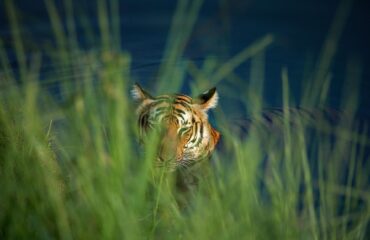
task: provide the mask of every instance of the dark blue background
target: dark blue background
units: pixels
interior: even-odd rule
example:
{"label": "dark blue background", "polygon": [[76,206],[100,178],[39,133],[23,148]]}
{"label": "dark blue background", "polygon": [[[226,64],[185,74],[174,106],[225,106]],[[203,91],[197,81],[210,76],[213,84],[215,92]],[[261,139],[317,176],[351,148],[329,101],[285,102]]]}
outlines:
{"label": "dark blue background", "polygon": [[[226,60],[239,52],[254,41],[268,33],[274,34],[276,40],[266,53],[266,77],[265,95],[271,107],[280,105],[281,79],[281,70],[284,66],[288,67],[290,82],[293,90],[299,93],[304,72],[305,65],[310,62],[314,63],[317,59],[334,17],[339,1],[335,0],[322,1],[318,0],[304,1],[287,0],[283,1],[251,0],[205,0],[202,6],[200,15],[185,51],[185,56],[199,63],[210,54]],[[147,79],[153,79],[162,60],[167,35],[176,5],[176,1],[172,0],[155,1],[151,0],[128,0],[120,2],[122,48],[130,52],[133,60],[132,69],[133,77],[146,85]],[[354,1],[350,15],[338,45],[338,50],[332,66],[332,85],[330,99],[331,105],[336,106],[340,102],[343,83],[346,76],[346,67],[351,56],[359,59],[362,65],[362,69],[360,115],[369,115],[370,107],[368,93],[370,89],[370,67],[369,1],[361,1]],[[22,28],[27,56],[39,51],[42,47],[53,43],[53,37],[46,10],[43,1],[16,0],[14,2],[20,12]],[[15,68],[16,67],[11,37],[5,8],[3,1],[0,5],[0,36],[3,41]],[[81,12],[87,16],[97,36],[98,34],[96,4],[91,1],[74,1],[74,9],[78,19]],[[83,34],[79,33],[81,48],[93,49],[97,46],[95,42],[82,38]],[[239,68],[238,72],[244,79],[248,77],[248,63]],[[63,6],[62,1],[56,1],[62,14]],[[76,28],[80,32],[82,28]]]}

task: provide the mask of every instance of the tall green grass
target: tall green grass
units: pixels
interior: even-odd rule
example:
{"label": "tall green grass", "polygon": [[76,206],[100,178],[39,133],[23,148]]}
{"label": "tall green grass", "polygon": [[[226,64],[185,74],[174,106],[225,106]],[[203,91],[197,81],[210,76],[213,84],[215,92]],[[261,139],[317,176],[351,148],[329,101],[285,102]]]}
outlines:
{"label": "tall green grass", "polygon": [[[197,186],[185,192],[176,187],[177,174],[154,166],[157,136],[150,135],[152,144],[138,146],[134,108],[128,92],[132,82],[130,71],[130,54],[120,50],[119,15],[115,10],[117,1],[97,0],[100,34],[99,51],[82,51],[76,42],[75,13],[70,0],[65,1],[67,19],[62,19],[52,0],[44,0],[55,35],[56,47],[45,52],[51,60],[54,72],[40,80],[41,58],[36,54],[30,63],[26,60],[17,12],[11,0],[6,1],[19,68],[15,73],[11,67],[5,50],[0,44],[1,74],[0,115],[0,238],[8,239],[241,239],[368,239],[370,214],[369,167],[366,150],[369,146],[368,130],[359,127],[353,118],[358,96],[354,93],[344,100],[343,109],[350,113],[336,127],[323,122],[317,124],[296,117],[292,126],[293,117],[288,109],[298,102],[319,107],[325,105],[329,82],[325,81],[324,87],[312,85],[307,89],[318,92],[318,96],[308,93],[294,102],[290,95],[288,69],[282,69],[283,116],[280,129],[277,133],[257,123],[252,125],[246,138],[237,138],[222,109],[216,110],[216,122],[222,133],[224,149],[215,153],[211,162],[202,163]],[[206,58],[202,68],[181,57],[184,43],[188,38],[202,1],[179,1],[165,54],[172,61],[164,63],[159,72],[158,92],[173,92],[183,84],[185,73],[193,75],[192,92],[196,93],[222,81],[229,81],[237,84],[243,81],[233,70],[244,61],[252,60],[251,83],[240,98],[253,118],[258,119],[264,105],[262,80],[264,71],[264,53],[274,39],[269,34],[223,64],[213,57]],[[64,104],[58,104],[46,89],[51,84],[59,86]],[[175,27],[185,20],[186,31]],[[349,73],[357,73],[356,65],[351,64]],[[320,79],[326,79],[327,72],[319,72]],[[175,82],[166,89],[169,77]],[[185,63],[175,66],[169,64],[173,61]],[[358,74],[349,74],[349,79],[356,78]],[[191,168],[183,177],[193,173]],[[107,8],[114,14],[108,17]],[[68,28],[61,27],[65,20]],[[325,60],[326,71],[330,64]]]}

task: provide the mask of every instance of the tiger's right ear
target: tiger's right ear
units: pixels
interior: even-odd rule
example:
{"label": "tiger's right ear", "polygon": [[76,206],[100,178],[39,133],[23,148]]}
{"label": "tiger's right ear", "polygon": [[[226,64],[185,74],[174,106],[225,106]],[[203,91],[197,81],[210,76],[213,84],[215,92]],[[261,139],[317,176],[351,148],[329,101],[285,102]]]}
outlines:
{"label": "tiger's right ear", "polygon": [[218,102],[218,94],[215,87],[199,95],[194,101],[197,105],[198,104],[203,111],[206,112],[210,109],[216,107]]}
{"label": "tiger's right ear", "polygon": [[153,99],[153,97],[148,93],[144,90],[143,89],[139,84],[135,83],[133,86],[132,91],[131,89],[131,94],[134,100],[137,101],[141,102],[148,99]]}

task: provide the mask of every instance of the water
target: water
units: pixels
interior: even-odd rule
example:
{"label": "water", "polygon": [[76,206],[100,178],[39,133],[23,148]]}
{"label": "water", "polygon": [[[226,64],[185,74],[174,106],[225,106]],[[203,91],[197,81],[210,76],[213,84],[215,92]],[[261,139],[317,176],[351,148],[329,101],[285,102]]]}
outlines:
{"label": "water", "polygon": [[[200,66],[207,55],[213,55],[220,59],[225,61],[236,54],[257,39],[271,32],[276,38],[275,44],[265,52],[265,97],[270,106],[275,107],[281,106],[281,70],[283,66],[288,68],[291,87],[296,96],[299,97],[306,67],[316,62],[333,20],[339,1],[335,0],[322,1],[316,0],[305,2],[290,0],[281,1],[225,0],[216,1],[205,0],[202,6],[198,20],[185,49],[185,57],[192,60]],[[132,54],[132,71],[134,78],[145,86],[152,86],[149,81],[153,80],[163,59],[163,51],[173,14],[176,7],[176,1],[170,0],[157,1],[145,0],[138,1],[132,0],[121,1],[119,11],[121,15],[120,28],[122,36],[122,48]],[[349,59],[354,58],[358,59],[362,65],[362,80],[360,84],[361,94],[359,115],[370,116],[370,100],[367,93],[370,89],[370,49],[369,45],[370,35],[367,23],[369,5],[368,1],[355,1],[338,46],[337,52],[332,67],[332,85],[329,97],[329,104],[334,107],[338,106],[342,98],[341,94],[344,81],[346,77],[346,69]],[[31,55],[49,44],[54,45],[51,28],[43,0],[34,1],[18,0],[14,2],[20,11],[27,56]],[[93,28],[93,34],[98,36],[98,25],[96,17],[96,5],[86,0],[74,2],[74,10],[77,14],[77,33],[82,31],[81,22],[82,14],[87,17]],[[10,31],[3,1],[0,5],[0,36],[4,43],[14,67],[16,67]],[[79,39],[81,47],[93,50],[96,44],[94,40],[84,38],[82,33]],[[250,62],[246,62],[235,71],[244,79],[248,79]],[[59,9],[63,14],[63,1],[56,1]],[[225,82],[220,82],[217,86],[221,91],[224,87]],[[186,86],[192,79],[188,77]],[[188,87],[184,86],[183,91],[187,91]]]}

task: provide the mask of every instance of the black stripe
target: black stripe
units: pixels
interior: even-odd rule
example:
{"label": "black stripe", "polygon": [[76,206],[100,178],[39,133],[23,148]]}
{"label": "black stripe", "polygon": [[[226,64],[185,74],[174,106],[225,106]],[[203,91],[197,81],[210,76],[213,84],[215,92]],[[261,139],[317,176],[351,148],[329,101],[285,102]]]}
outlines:
{"label": "black stripe", "polygon": [[154,115],[153,114],[153,119],[157,119],[158,116],[166,113],[166,112],[168,108],[169,107],[159,107],[161,108],[157,108]]}
{"label": "black stripe", "polygon": [[169,109],[168,106],[164,106],[166,107],[159,107],[156,109],[155,110],[157,113],[162,112],[164,112],[168,110]]}
{"label": "black stripe", "polygon": [[170,99],[158,99],[160,100],[156,100],[153,104],[153,106],[155,106],[163,103],[167,103],[171,104],[173,101]]}
{"label": "black stripe", "polygon": [[176,98],[187,102],[190,103],[190,101],[191,101],[189,96],[181,94],[176,94],[176,96],[175,94]]}
{"label": "black stripe", "polygon": [[169,100],[172,98],[170,96],[166,95],[164,96],[160,96],[155,98],[155,100],[161,101],[162,100]]}
{"label": "black stripe", "polygon": [[174,111],[181,114],[185,115],[186,113],[186,112],[180,109],[176,108],[175,107]]}
{"label": "black stripe", "polygon": [[201,139],[203,139],[204,126],[205,125],[201,124],[200,133]]}
{"label": "black stripe", "polygon": [[174,113],[175,116],[179,117],[184,121],[185,120],[184,116],[183,116],[180,114],[178,114]]}
{"label": "black stripe", "polygon": [[141,115],[139,119],[139,122],[140,126],[145,128],[147,124],[148,116],[147,114],[143,114],[145,115]]}
{"label": "black stripe", "polygon": [[191,143],[193,143],[197,140],[196,135],[197,137],[198,128],[198,124],[194,124],[194,128],[193,135],[194,133],[193,138],[193,140],[191,140]]}
{"label": "black stripe", "polygon": [[203,138],[203,127],[204,127],[202,123],[198,123],[200,124],[200,138],[199,136],[198,140],[195,145],[198,146],[199,146],[199,145],[201,142]]}
{"label": "black stripe", "polygon": [[191,110],[191,108],[190,104],[186,103],[188,102],[180,101],[176,101],[173,103],[178,104],[182,106],[188,110]]}

